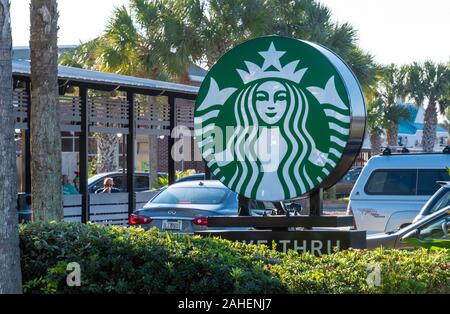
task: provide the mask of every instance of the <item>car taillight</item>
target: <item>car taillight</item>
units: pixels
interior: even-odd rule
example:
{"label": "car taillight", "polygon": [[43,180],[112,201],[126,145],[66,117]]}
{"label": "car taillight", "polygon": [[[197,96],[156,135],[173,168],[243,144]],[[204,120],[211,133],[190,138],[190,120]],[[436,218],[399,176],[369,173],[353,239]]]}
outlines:
{"label": "car taillight", "polygon": [[357,228],[355,218],[353,212],[353,211],[350,205],[349,205],[347,209],[346,214],[348,216],[353,216],[353,226],[352,228],[356,230]]}
{"label": "car taillight", "polygon": [[203,226],[207,226],[208,222],[207,217],[198,217],[193,220],[193,223],[196,225]]}
{"label": "car taillight", "polygon": [[132,225],[150,224],[152,221],[152,219],[148,217],[138,215],[133,213],[133,214],[130,215],[129,220],[129,224]]}

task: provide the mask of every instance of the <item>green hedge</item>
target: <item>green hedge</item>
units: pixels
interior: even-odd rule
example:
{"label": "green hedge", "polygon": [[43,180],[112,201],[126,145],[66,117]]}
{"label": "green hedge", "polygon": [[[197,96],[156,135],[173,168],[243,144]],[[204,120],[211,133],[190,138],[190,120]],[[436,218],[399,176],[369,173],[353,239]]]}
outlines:
{"label": "green hedge", "polygon": [[[287,254],[280,253],[263,246],[246,245],[218,239],[180,236],[133,228],[109,227],[71,223],[49,223],[20,226],[24,289],[26,293],[450,293],[450,258],[447,250],[437,252],[420,249],[411,251],[401,250],[349,250],[319,257],[308,254],[300,255],[291,251]],[[66,283],[67,263],[76,262],[81,265],[81,287],[68,287]],[[381,276],[380,285],[371,285],[366,281],[371,268],[367,265],[379,265]]]}

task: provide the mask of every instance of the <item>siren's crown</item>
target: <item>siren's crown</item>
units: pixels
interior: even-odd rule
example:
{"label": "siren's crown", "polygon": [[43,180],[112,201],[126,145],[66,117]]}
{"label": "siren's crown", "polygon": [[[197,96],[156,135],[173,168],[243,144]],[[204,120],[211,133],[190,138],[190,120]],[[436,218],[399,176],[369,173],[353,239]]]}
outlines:
{"label": "siren's crown", "polygon": [[[289,80],[298,84],[307,70],[307,67],[296,71],[297,66],[300,60],[293,61],[283,67],[281,66],[280,59],[286,52],[284,51],[277,51],[272,41],[269,48],[267,51],[258,52],[264,59],[264,63],[262,67],[248,61],[244,61],[247,67],[247,71],[240,69],[236,69],[245,85],[256,80],[267,78],[277,78]],[[274,67],[277,71],[270,69]]]}

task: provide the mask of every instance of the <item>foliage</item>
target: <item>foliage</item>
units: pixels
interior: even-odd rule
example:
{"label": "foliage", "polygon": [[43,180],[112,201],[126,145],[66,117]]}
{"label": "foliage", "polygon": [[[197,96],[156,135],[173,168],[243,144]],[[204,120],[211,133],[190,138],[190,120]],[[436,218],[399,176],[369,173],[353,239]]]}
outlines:
{"label": "foliage", "polygon": [[381,98],[377,98],[367,103],[367,127],[370,134],[380,136],[384,133],[384,129],[385,125],[384,118],[383,101]]}
{"label": "foliage", "polygon": [[[157,178],[157,183],[151,188],[155,189],[159,189],[165,187],[169,185],[169,181],[167,173],[166,175],[162,176]],[[185,171],[176,171],[176,180],[178,180],[184,177],[195,174],[196,173],[195,169],[189,169]]]}
{"label": "foliage", "polygon": [[337,187],[333,186],[332,187],[326,190],[324,190],[323,195],[323,199],[326,200],[336,200],[336,188]]}
{"label": "foliage", "polygon": [[439,111],[443,114],[450,103],[450,63],[435,63],[431,61],[427,61],[422,64],[415,62],[408,67],[408,71],[406,88],[411,98],[415,101],[418,106],[421,106],[426,99],[430,102],[437,102],[439,106]]}
{"label": "foliage", "polygon": [[394,64],[384,66],[379,66],[378,73],[377,88],[367,108],[368,114],[368,126],[370,134],[374,136],[381,136],[384,129],[387,136],[389,146],[397,146],[398,138],[398,124],[403,119],[409,119],[410,113],[406,107],[399,102],[406,96],[406,76],[407,68],[404,66],[398,66]]}
{"label": "foliage", "polygon": [[[286,254],[277,252],[264,246],[247,245],[214,238],[205,238],[160,233],[154,229],[147,232],[140,228],[107,227],[98,225],[71,223],[39,223],[20,227],[24,287],[26,293],[450,293],[450,257],[445,251],[411,250],[349,250],[319,257],[307,253],[299,255],[291,250]],[[70,287],[66,286],[67,264],[75,261],[81,265],[81,287]],[[380,266],[381,285],[371,285],[367,279],[374,265]]]}
{"label": "foliage", "polygon": [[431,61],[427,61],[421,64],[416,62],[408,67],[408,73],[406,82],[406,88],[410,96],[415,102],[417,106],[423,106],[426,99],[428,102],[424,117],[424,128],[422,141],[423,149],[429,152],[433,151],[436,139],[436,128],[438,123],[437,114],[437,110],[444,114],[450,102],[450,63],[435,63]]}
{"label": "foliage", "polygon": [[412,245],[417,247],[421,247],[432,250],[446,250],[450,255],[450,239],[426,239],[422,240],[415,238],[408,238],[403,240],[404,242]]}
{"label": "foliage", "polygon": [[158,79],[170,79],[182,82],[188,82],[188,69],[192,63],[210,68],[224,53],[239,43],[258,36],[274,34],[312,41],[326,46],[338,53],[352,68],[366,91],[374,84],[375,67],[372,56],[364,52],[356,45],[357,38],[355,29],[347,23],[339,24],[332,21],[330,10],[321,3],[311,0],[270,0],[266,1],[254,0],[238,0],[234,1],[222,0],[169,0],[165,1],[149,0],[130,0],[129,7],[122,6],[115,9],[105,30],[104,35],[90,42],[82,44],[78,49],[61,57],[61,63],[105,71]]}

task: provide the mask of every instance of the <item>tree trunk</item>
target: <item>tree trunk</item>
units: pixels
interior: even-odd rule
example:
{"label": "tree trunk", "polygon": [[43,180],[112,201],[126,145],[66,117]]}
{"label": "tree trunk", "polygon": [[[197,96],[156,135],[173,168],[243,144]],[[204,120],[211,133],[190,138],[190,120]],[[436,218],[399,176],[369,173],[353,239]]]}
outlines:
{"label": "tree trunk", "polygon": [[390,126],[386,131],[387,140],[388,146],[392,147],[394,146],[398,146],[398,124],[391,122]]}
{"label": "tree trunk", "polygon": [[436,139],[437,119],[437,110],[436,103],[434,99],[429,99],[429,103],[424,115],[424,127],[422,141],[423,150],[426,152],[433,152],[435,144]]}
{"label": "tree trunk", "polygon": [[16,151],[14,137],[13,99],[12,98],[13,89],[12,74],[12,44],[10,20],[10,13],[9,0],[0,0],[0,148],[0,250],[0,294],[22,293],[21,280],[20,255],[18,225],[18,217],[16,208],[17,200],[17,191],[16,182],[17,174],[15,155]]}
{"label": "tree trunk", "polygon": [[30,120],[31,126],[31,184],[33,219],[37,221],[59,221],[63,219],[63,206],[61,176],[61,135],[58,111],[58,101],[59,97],[58,90],[57,65],[58,53],[57,46],[58,16],[56,0],[32,0],[30,6],[31,32],[30,39],[31,61],[31,116]]}
{"label": "tree trunk", "polygon": [[97,173],[110,172],[117,171],[118,167],[118,163],[116,151],[117,151],[117,146],[119,143],[119,137],[114,134],[102,133],[98,133],[95,137],[97,141]]}
{"label": "tree trunk", "polygon": [[377,134],[372,134],[370,135],[371,149],[371,154],[373,155],[377,155],[381,154],[382,151],[381,146],[381,137]]}

